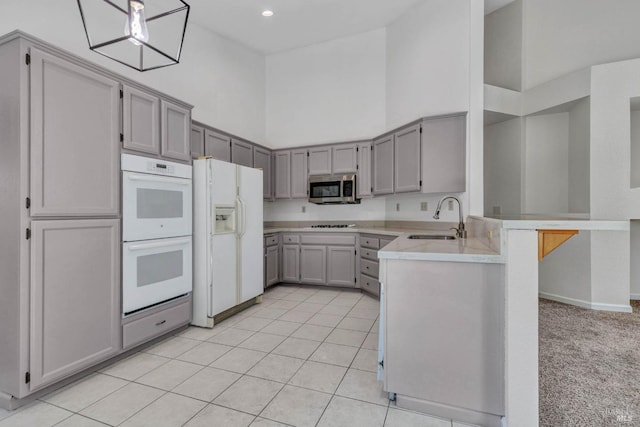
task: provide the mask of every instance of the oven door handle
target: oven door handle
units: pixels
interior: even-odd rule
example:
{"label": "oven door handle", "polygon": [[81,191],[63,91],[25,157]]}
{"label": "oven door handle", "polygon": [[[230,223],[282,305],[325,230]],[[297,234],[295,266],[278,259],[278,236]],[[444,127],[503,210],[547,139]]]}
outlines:
{"label": "oven door handle", "polygon": [[166,242],[161,242],[141,243],[127,246],[129,251],[138,251],[148,249],[160,248],[165,247],[179,246],[191,243],[191,238],[184,238],[186,239],[173,240]]}
{"label": "oven door handle", "polygon": [[131,181],[156,182],[175,184],[173,185],[187,186],[191,184],[191,180],[182,178],[168,177],[156,176],[133,174],[129,174],[127,178]]}

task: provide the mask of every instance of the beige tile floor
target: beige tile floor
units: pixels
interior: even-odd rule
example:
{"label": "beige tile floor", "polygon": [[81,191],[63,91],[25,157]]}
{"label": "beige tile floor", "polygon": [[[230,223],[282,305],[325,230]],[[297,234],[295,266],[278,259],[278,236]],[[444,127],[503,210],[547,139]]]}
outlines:
{"label": "beige tile floor", "polygon": [[356,291],[292,286],[277,286],[266,291],[262,304],[255,305],[209,329],[192,327],[11,413],[0,409],[0,426],[74,427],[123,426],[222,426],[317,426],[456,427],[457,423],[397,409],[388,399],[376,377],[377,360],[378,300]]}

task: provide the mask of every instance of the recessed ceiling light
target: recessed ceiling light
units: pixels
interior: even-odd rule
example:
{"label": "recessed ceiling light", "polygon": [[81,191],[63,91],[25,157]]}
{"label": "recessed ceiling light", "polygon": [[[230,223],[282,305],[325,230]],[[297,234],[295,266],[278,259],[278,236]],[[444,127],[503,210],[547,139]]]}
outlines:
{"label": "recessed ceiling light", "polygon": [[270,10],[265,10],[262,12],[262,16],[266,17],[270,17],[274,15],[274,12]]}

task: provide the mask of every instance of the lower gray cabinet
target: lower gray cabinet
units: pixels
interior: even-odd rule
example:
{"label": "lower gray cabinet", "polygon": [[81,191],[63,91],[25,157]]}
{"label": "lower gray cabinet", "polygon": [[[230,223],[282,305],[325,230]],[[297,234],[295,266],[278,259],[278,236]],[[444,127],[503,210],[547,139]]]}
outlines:
{"label": "lower gray cabinet", "polygon": [[300,246],[297,244],[291,245],[285,243],[282,247],[282,281],[289,283],[298,283],[300,279]]}
{"label": "lower gray cabinet", "polygon": [[326,246],[302,245],[300,252],[300,279],[301,283],[312,284],[318,284],[322,285],[326,284],[326,268],[327,248]]}
{"label": "lower gray cabinet", "polygon": [[100,219],[96,220],[72,220],[32,221],[31,264],[31,288],[30,362],[31,391],[40,388],[113,356],[120,350],[120,228],[118,219]]}
{"label": "lower gray cabinet", "polygon": [[279,267],[278,269],[279,261],[279,247],[276,245],[265,247],[265,287],[273,285],[279,282]]}
{"label": "lower gray cabinet", "polygon": [[356,279],[355,272],[355,252],[354,247],[332,246],[327,246],[327,284],[335,286],[347,286],[351,287],[355,286]]}

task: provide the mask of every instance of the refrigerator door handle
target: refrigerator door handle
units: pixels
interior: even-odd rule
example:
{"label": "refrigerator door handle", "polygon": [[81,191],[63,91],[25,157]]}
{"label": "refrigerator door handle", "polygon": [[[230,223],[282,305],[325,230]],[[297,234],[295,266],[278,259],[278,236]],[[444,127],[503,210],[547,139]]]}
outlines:
{"label": "refrigerator door handle", "polygon": [[246,206],[242,198],[238,197],[239,210],[240,216],[239,224],[238,237],[242,238],[244,235],[246,231]]}

